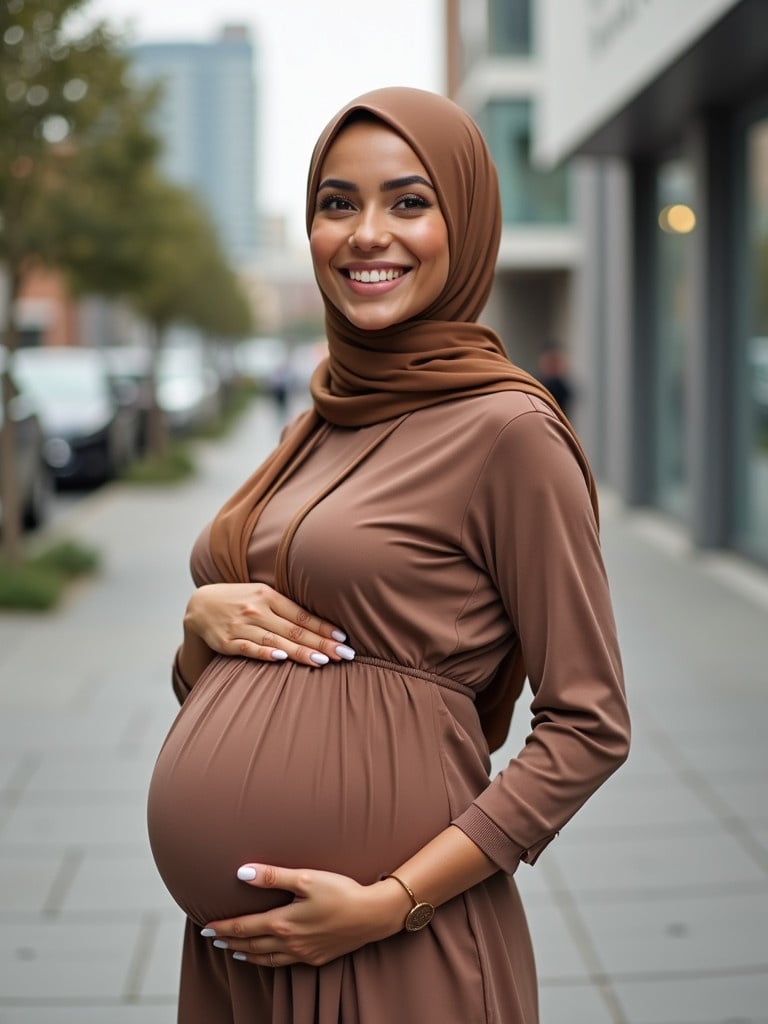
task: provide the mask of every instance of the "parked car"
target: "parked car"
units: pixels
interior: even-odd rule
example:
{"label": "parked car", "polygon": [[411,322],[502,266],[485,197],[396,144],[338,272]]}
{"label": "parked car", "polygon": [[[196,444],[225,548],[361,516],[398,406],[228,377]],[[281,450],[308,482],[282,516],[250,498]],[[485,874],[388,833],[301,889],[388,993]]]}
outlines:
{"label": "parked car", "polygon": [[103,356],[97,349],[69,347],[22,348],[14,354],[15,373],[23,389],[31,395],[37,404],[46,436],[44,455],[57,483],[95,484],[108,480],[126,467],[136,453],[138,420],[135,411],[119,405],[115,400],[109,386]]}
{"label": "parked car", "polygon": [[[33,400],[19,389],[12,371],[7,365],[7,353],[0,347],[0,371],[8,369],[13,394],[10,410],[15,427],[15,458],[16,478],[21,507],[23,525],[30,528],[41,526],[48,518],[52,487],[51,475],[44,456],[45,434]],[[3,407],[0,401],[0,432],[3,428]],[[0,529],[2,525],[2,507],[0,503]]]}
{"label": "parked car", "polygon": [[235,364],[241,376],[265,388],[269,387],[274,375],[287,364],[289,357],[289,347],[281,337],[253,337],[237,343],[234,349]]}
{"label": "parked car", "polygon": [[107,376],[114,397],[119,406],[133,409],[138,419],[137,438],[137,447],[139,452],[146,452],[149,432],[149,421],[152,404],[152,390],[150,376],[150,354],[147,348],[137,345],[104,346],[101,350],[105,359]]}
{"label": "parked car", "polygon": [[160,354],[157,373],[157,394],[158,404],[165,414],[171,431],[181,432],[206,426],[213,422],[221,411],[222,399],[218,374],[207,361],[202,347],[174,345],[164,348]]}

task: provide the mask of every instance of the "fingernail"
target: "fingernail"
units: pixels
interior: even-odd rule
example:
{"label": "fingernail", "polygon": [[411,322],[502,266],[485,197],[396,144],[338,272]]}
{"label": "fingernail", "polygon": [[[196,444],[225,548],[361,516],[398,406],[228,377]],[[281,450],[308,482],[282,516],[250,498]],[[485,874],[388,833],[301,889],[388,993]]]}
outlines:
{"label": "fingernail", "polygon": [[242,866],[237,871],[237,878],[246,881],[254,880],[256,876],[256,871],[254,868],[247,866]]}
{"label": "fingernail", "polygon": [[240,952],[236,952],[232,954],[234,959],[244,961],[247,959],[247,954]]}
{"label": "fingernail", "polygon": [[227,941],[219,939],[216,939],[212,944],[214,947],[222,949],[228,949],[229,945]]}
{"label": "fingernail", "polygon": [[319,665],[324,665],[328,663],[330,659],[325,654],[318,652],[313,652],[310,656],[310,660]]}
{"label": "fingernail", "polygon": [[200,933],[201,937],[212,938],[216,936],[216,930],[209,928],[203,928]]}
{"label": "fingernail", "polygon": [[288,654],[284,651],[279,649],[272,650],[271,657],[275,660],[284,660],[288,658]]}
{"label": "fingernail", "polygon": [[348,646],[340,645],[335,648],[336,652],[341,658],[346,660],[350,660],[354,659],[355,655],[355,651]]}
{"label": "fingernail", "polygon": [[331,635],[333,639],[343,644],[347,639],[346,635],[342,630],[334,629]]}

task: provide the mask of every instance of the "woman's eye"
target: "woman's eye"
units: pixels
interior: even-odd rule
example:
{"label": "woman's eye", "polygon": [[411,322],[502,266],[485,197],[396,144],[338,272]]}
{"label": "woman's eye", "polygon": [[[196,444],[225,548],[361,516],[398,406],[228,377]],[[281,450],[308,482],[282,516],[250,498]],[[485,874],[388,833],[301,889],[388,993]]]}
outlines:
{"label": "woman's eye", "polygon": [[425,198],[419,195],[414,194],[401,197],[394,205],[394,210],[405,211],[415,211],[430,208],[432,204]]}
{"label": "woman's eye", "polygon": [[351,202],[343,196],[335,195],[328,195],[319,200],[319,209],[323,211],[344,212],[352,210],[353,206]]}

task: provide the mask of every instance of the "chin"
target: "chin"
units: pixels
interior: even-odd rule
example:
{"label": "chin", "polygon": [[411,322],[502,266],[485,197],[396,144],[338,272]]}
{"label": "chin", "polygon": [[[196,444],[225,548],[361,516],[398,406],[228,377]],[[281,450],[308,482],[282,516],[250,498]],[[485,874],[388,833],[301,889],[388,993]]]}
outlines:
{"label": "chin", "polygon": [[344,311],[346,318],[356,327],[361,330],[372,331],[385,330],[403,321],[406,318],[394,313],[390,314],[372,311],[368,314],[362,314],[358,311]]}

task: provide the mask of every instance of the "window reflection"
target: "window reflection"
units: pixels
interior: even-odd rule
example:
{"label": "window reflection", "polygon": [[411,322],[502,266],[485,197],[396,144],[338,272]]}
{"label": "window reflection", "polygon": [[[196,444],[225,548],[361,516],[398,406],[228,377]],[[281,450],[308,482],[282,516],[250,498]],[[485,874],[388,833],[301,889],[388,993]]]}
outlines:
{"label": "window reflection", "polygon": [[689,513],[689,485],[687,459],[687,440],[686,367],[690,318],[690,234],[695,228],[696,219],[693,204],[693,177],[687,163],[680,159],[672,159],[658,166],[656,182],[657,221],[655,271],[657,300],[655,314],[654,388],[655,422],[654,466],[655,500],[662,509],[682,520]]}
{"label": "window reflection", "polygon": [[569,221],[568,173],[565,167],[545,172],[533,166],[531,159],[531,102],[523,99],[492,101],[485,107],[481,123],[499,173],[504,223],[516,224],[563,223]]}
{"label": "window reflection", "polygon": [[489,0],[489,50],[493,55],[516,56],[525,56],[531,53],[532,45],[531,22],[531,0]]}
{"label": "window reflection", "polygon": [[740,418],[738,462],[737,515],[738,541],[752,554],[768,561],[768,116],[751,124],[746,136],[746,246],[747,252],[746,335],[741,364],[738,410]]}

